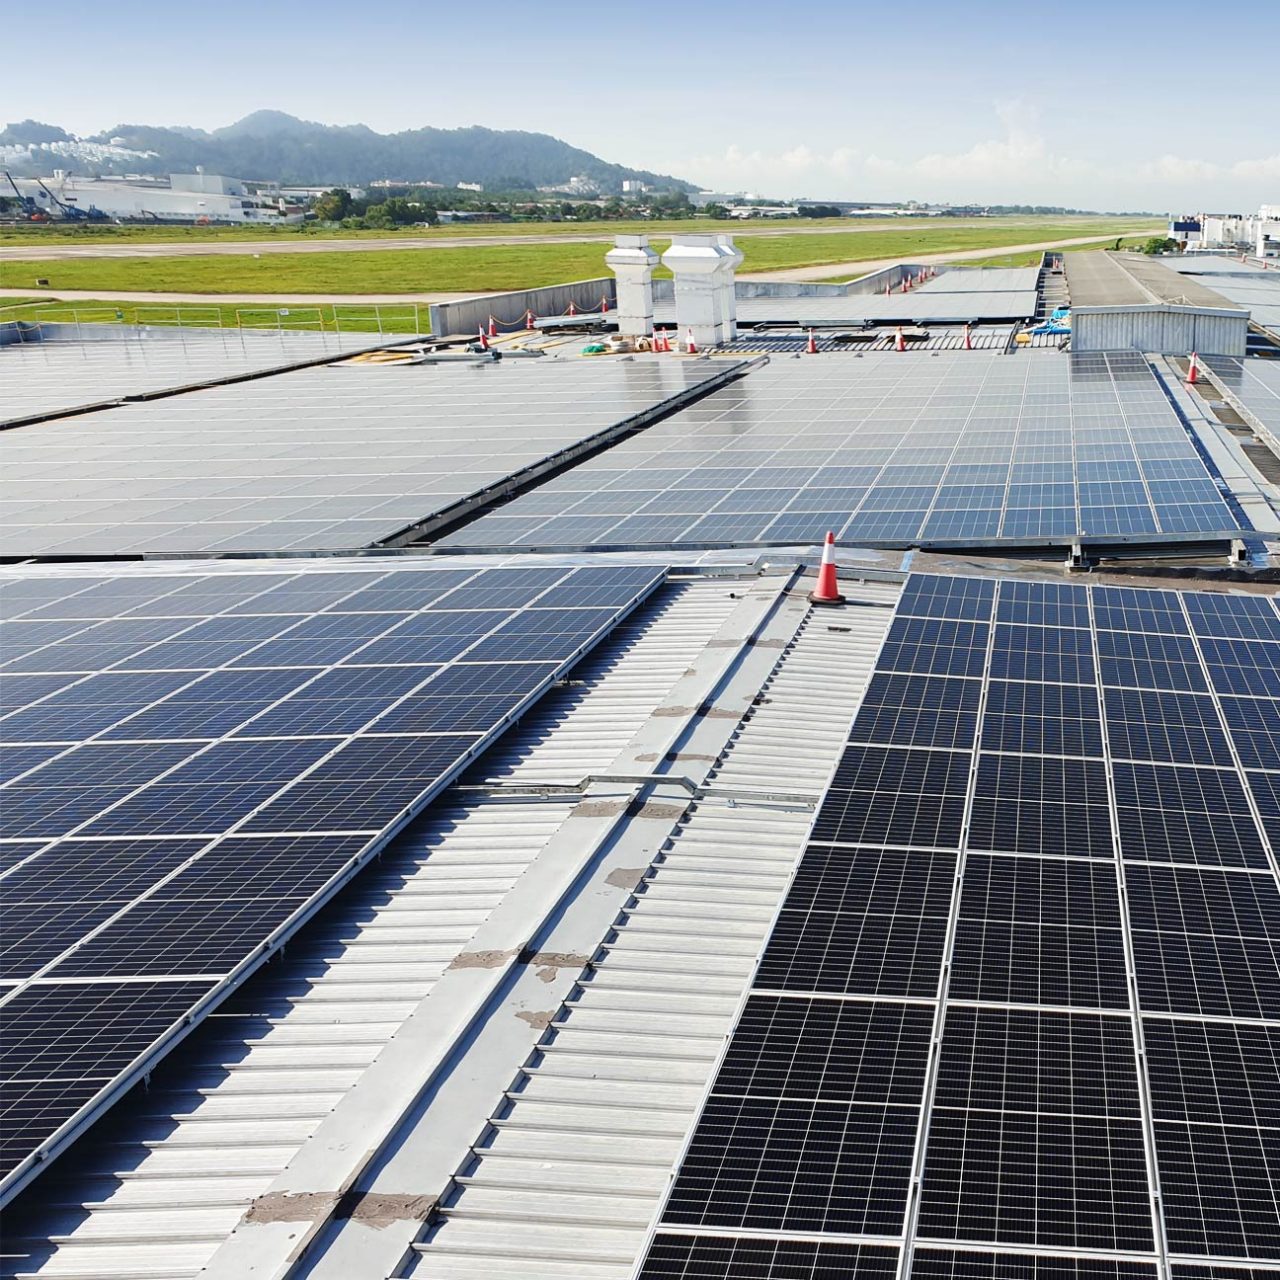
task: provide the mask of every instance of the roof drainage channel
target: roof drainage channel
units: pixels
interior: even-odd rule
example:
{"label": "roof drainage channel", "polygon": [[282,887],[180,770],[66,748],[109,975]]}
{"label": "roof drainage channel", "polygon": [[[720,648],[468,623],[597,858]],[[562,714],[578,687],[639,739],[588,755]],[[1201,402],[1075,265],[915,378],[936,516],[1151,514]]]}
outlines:
{"label": "roof drainage channel", "polygon": [[[454,1181],[434,1222],[398,1275],[448,1280],[558,1280],[568,1274],[598,1280],[626,1280],[643,1246],[646,1235],[799,854],[812,818],[807,810],[699,803],[664,845],[520,1073]],[[841,583],[854,605],[838,613],[811,614],[709,775],[716,785],[741,790],[783,788],[819,796],[839,754],[890,620],[897,587]]]}
{"label": "roof drainage channel", "polygon": [[[108,1278],[194,1276],[348,1089],[352,1088],[562,821],[572,805],[445,797],[393,844],[386,855],[297,936],[276,964],[255,976],[228,1009],[208,1021],[153,1076],[147,1094],[126,1100],[121,1125],[90,1134],[77,1148],[73,1162],[39,1180],[17,1204],[0,1274]],[[669,585],[577,666],[571,684],[552,691],[483,757],[468,778],[530,781],[607,767],[736,608],[735,585],[721,580]]]}
{"label": "roof drainage channel", "polygon": [[[592,788],[537,855],[363,1076],[254,1205],[202,1274],[210,1280],[293,1275],[387,1274],[407,1249],[423,1217],[465,1155],[480,1118],[489,1113],[559,1002],[560,987],[570,988],[583,961],[621,905],[640,870],[625,879],[621,868],[638,864],[634,839],[656,848],[688,803],[653,801],[654,785],[625,786],[603,783]],[[786,610],[783,592],[794,575],[788,571],[753,580],[731,615],[609,767],[612,772],[647,772],[646,764],[709,734],[721,745],[747,710],[779,652],[770,641],[788,639],[804,610]],[[392,1222],[377,1207],[381,1205],[400,1205]],[[670,771],[691,774],[688,765]]]}
{"label": "roof drainage channel", "polygon": [[425,519],[414,522],[371,545],[377,548],[401,548],[455,530],[487,510],[499,501],[517,497],[565,470],[601,452],[625,438],[661,421],[768,362],[768,357],[758,355],[753,359],[722,362],[725,368],[700,382],[589,437],[548,456],[540,461],[464,498]]}

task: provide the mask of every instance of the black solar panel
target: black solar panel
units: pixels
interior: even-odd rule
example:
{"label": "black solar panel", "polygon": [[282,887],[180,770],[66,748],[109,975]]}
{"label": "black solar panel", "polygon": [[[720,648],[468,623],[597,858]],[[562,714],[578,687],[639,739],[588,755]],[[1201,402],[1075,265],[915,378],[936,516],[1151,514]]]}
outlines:
{"label": "black solar panel", "polygon": [[[16,654],[4,650],[0,681],[17,680],[0,732],[11,745],[10,779],[0,791],[1,892],[5,912],[0,977],[17,984],[0,993],[6,1041],[30,1055],[0,1086],[19,1095],[20,1135],[8,1142],[9,1176],[174,1024],[190,1004],[269,952],[499,729],[662,580],[665,571],[643,568],[386,570],[374,564],[341,574],[273,568],[249,574],[156,575],[128,570],[88,587],[75,573],[32,580],[46,585],[13,603],[13,625],[35,628]],[[63,1023],[58,1000],[67,993],[91,1012]],[[59,1089],[39,1077],[51,1053],[59,1058]],[[153,989],[162,997],[133,1025],[141,994]],[[42,1043],[37,1010],[51,1030]]]}
{"label": "black solar panel", "polygon": [[911,1280],[1154,1280],[1157,1273],[1155,1263],[1092,1257],[1030,1255],[933,1248],[917,1248],[912,1255]]}
{"label": "black solar panel", "polygon": [[686,1235],[663,1232],[656,1237],[639,1274],[639,1280],[854,1280],[893,1280],[897,1273],[898,1249],[876,1246],[719,1235]]}
{"label": "black solar panel", "polygon": [[[660,1225],[644,1275],[681,1275],[701,1258],[689,1229],[753,1232],[764,1276],[821,1274],[822,1250],[867,1232],[908,1240],[911,1276],[1154,1278],[1159,1269],[1155,1214],[1161,1213],[1177,1280],[1259,1280],[1225,1259],[1280,1262],[1280,903],[1273,858],[1280,835],[1280,703],[1270,696],[1280,659],[1272,601],[1251,596],[912,574],[775,926]],[[907,1152],[932,1056],[938,1065],[923,1124],[922,1165]],[[707,1275],[723,1275],[742,1237],[720,1238]],[[912,1175],[922,1180],[915,1210],[901,1188]],[[858,1256],[831,1272],[857,1275]]]}

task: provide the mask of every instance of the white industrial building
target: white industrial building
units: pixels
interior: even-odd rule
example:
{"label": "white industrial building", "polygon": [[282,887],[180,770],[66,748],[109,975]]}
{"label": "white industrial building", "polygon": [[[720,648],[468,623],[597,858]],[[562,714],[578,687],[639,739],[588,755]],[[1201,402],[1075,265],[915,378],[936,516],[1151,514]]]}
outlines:
{"label": "white industrial building", "polygon": [[19,193],[34,202],[35,207],[53,220],[76,216],[75,210],[91,215],[95,210],[109,219],[175,222],[259,223],[283,223],[299,221],[302,215],[285,214],[279,205],[249,193],[241,179],[203,173],[169,175],[169,180],[142,178],[93,178],[74,175],[59,169],[49,178],[14,178]]}
{"label": "white industrial building", "polygon": [[1171,235],[1183,241],[1188,249],[1248,249],[1259,257],[1280,256],[1280,203],[1262,204],[1256,214],[1220,214],[1204,213],[1185,221],[1171,222]]}

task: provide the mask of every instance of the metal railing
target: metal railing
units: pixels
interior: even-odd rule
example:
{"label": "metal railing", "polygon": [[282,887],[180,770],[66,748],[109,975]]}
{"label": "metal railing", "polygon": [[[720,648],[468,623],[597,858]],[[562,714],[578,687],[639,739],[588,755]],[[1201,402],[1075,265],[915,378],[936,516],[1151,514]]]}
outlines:
{"label": "metal railing", "polygon": [[162,304],[89,306],[53,301],[0,305],[0,323],[19,323],[30,335],[19,332],[19,340],[41,341],[43,325],[73,326],[80,330],[89,325],[118,325],[136,328],[235,329],[283,333],[296,332],[347,334],[410,335],[429,333],[429,320],[420,303],[374,304],[343,304],[237,307],[232,304]]}

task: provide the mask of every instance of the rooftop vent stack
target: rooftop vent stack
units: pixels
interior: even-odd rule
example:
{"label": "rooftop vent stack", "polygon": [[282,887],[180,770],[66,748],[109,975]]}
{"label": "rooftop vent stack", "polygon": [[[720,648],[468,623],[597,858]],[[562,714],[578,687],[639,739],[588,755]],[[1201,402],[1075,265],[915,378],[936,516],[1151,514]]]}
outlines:
{"label": "rooftop vent stack", "polygon": [[716,235],[675,235],[667,251],[662,256],[662,261],[673,273],[677,327],[690,332],[699,348],[716,346],[725,340],[721,288],[722,265],[730,255]]}
{"label": "rooftop vent stack", "polygon": [[615,246],[606,253],[606,263],[615,274],[617,301],[616,319],[620,335],[631,337],[651,336],[654,325],[653,273],[660,257],[649,245],[646,235],[618,235]]}
{"label": "rooftop vent stack", "polygon": [[725,341],[733,341],[738,335],[736,313],[736,295],[735,272],[745,258],[742,251],[736,248],[732,236],[727,234],[718,234],[717,239],[721,248],[725,252],[720,269],[720,306],[722,327]]}

